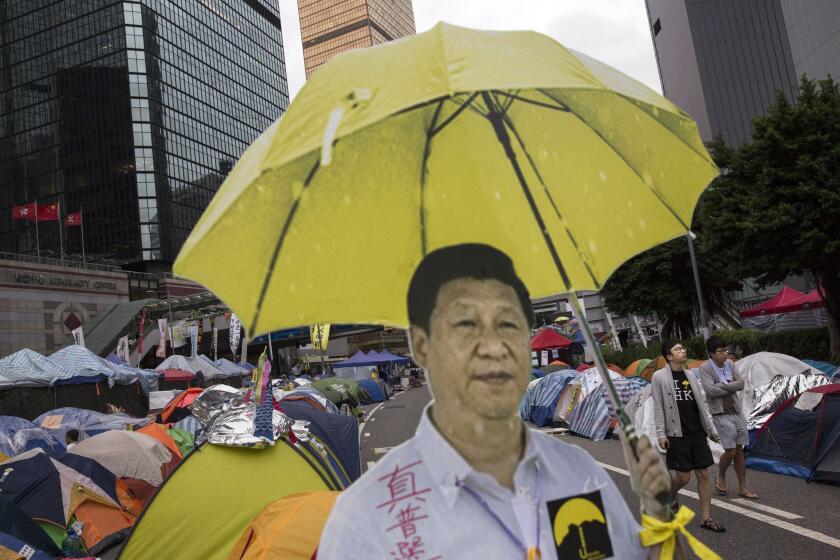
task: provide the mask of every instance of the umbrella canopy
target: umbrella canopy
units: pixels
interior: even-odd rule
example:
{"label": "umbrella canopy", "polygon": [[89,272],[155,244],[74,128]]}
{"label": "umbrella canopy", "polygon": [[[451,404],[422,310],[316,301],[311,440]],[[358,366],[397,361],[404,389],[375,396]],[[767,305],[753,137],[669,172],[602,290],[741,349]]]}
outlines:
{"label": "umbrella canopy", "polygon": [[119,477],[143,480],[156,487],[163,483],[162,468],[172,459],[172,455],[164,445],[152,437],[139,433],[123,431],[109,431],[86,439],[73,447],[70,453],[93,459]]}
{"label": "umbrella canopy", "polygon": [[[405,296],[411,275],[425,254],[440,247],[472,242],[493,245],[509,255],[534,298],[574,289],[599,289],[614,269],[631,256],[687,232],[698,197],[718,171],[706,150],[691,117],[644,85],[593,59],[568,50],[547,36],[532,32],[486,32],[440,24],[429,31],[371,49],[353,51],[336,57],[310,79],[280,121],[271,126],[243,155],[191,233],[174,266],[175,274],[201,282],[231,306],[252,334],[320,322],[407,325]],[[615,227],[603,228],[592,214],[613,216]],[[347,249],[365,245],[365,253]]]}
{"label": "umbrella canopy", "polygon": [[537,351],[567,347],[571,345],[571,341],[567,338],[552,329],[546,328],[541,331],[531,339],[530,344],[531,351]]}

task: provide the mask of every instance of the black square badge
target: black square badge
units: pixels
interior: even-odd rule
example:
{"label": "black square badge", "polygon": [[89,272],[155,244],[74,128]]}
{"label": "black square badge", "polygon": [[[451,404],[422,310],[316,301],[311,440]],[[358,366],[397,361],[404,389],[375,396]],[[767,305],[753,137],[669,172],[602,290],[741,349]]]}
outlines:
{"label": "black square badge", "polygon": [[591,493],[572,496],[548,502],[547,506],[552,527],[558,560],[574,559],[585,560],[599,560],[612,557],[613,553],[600,490]]}

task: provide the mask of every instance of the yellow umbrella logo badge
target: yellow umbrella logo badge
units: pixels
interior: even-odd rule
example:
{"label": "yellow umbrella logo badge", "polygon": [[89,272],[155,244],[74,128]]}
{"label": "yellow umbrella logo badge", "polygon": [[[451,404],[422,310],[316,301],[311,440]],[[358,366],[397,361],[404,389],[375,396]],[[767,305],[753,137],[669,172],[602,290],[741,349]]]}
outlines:
{"label": "yellow umbrella logo badge", "polygon": [[573,496],[559,500],[548,502],[549,513],[552,524],[558,558],[578,558],[582,560],[598,560],[613,556],[606,518],[599,490],[592,493]]}

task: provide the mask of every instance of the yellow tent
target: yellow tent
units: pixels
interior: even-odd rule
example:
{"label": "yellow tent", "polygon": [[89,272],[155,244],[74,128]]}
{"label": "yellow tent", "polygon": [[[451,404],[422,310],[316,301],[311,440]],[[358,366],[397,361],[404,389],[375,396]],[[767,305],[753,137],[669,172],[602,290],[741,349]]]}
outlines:
{"label": "yellow tent", "polygon": [[228,557],[228,560],[268,560],[273,559],[296,560],[310,560],[317,548],[323,528],[336,499],[340,493],[319,491],[293,494],[269,504],[252,522],[242,534]]}
{"label": "yellow tent", "polygon": [[164,483],[137,523],[120,556],[121,560],[144,560],[152,558],[177,558],[181,560],[225,560],[241,533],[265,506],[278,499],[295,493],[335,489],[323,467],[306,445],[294,445],[281,439],[274,446],[264,449],[236,448],[205,444],[188,455]]}

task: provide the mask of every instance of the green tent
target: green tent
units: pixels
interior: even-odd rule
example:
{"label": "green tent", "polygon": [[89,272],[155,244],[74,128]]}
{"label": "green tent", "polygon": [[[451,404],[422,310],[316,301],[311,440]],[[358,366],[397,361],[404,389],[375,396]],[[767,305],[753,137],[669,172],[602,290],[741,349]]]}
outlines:
{"label": "green tent", "polygon": [[361,412],[359,405],[365,397],[366,393],[361,389],[356,381],[335,377],[323,379],[312,382],[310,386],[320,391],[332,402],[339,408],[344,404],[348,404],[354,416],[358,416]]}
{"label": "green tent", "polygon": [[263,449],[240,448],[203,444],[186,457],[164,483],[137,522],[119,558],[123,560],[144,560],[150,558],[177,558],[181,560],[225,560],[242,532],[265,506],[292,493],[343,489],[335,483],[336,476],[319,456],[314,447],[306,443],[293,444],[281,439],[274,446]]}

